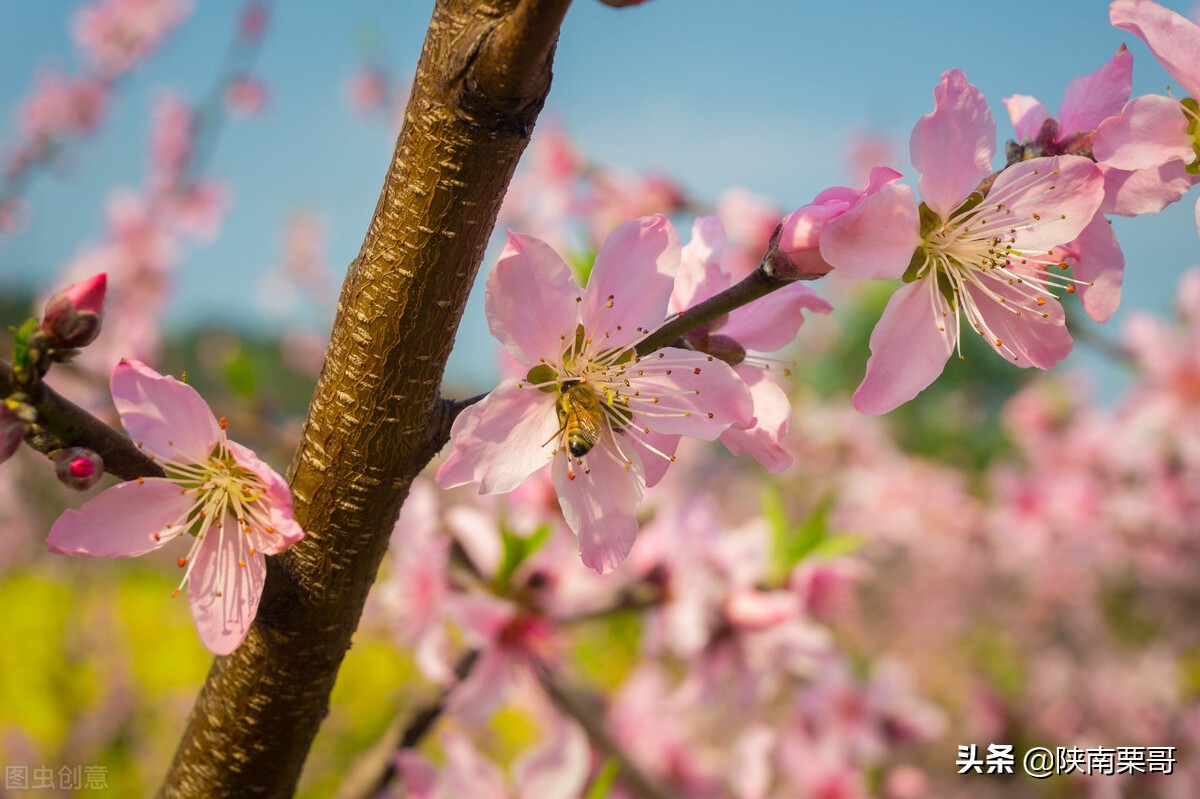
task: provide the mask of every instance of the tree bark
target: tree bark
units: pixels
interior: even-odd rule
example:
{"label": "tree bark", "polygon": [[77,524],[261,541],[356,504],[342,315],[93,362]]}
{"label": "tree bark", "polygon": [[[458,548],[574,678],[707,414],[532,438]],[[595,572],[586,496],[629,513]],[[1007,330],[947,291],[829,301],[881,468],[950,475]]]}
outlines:
{"label": "tree bark", "polygon": [[307,537],[269,564],[267,584],[256,622],[239,650],[214,662],[159,794],[166,797],[287,796],[294,792],[306,754],[328,707],[329,695],[410,483],[444,443],[446,405],[438,400],[445,363],[507,186],[549,89],[554,46],[569,0],[437,0],[400,134],[364,243],[343,284],[331,339],[290,474],[297,518]]}

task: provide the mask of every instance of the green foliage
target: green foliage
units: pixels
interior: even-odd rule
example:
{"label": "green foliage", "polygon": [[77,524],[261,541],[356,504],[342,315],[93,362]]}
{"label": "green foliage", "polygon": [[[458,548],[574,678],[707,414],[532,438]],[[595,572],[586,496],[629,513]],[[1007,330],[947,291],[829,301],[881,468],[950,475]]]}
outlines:
{"label": "green foliage", "polygon": [[811,515],[797,526],[793,526],[788,518],[778,488],[765,492],[763,499],[763,512],[772,530],[772,554],[768,580],[771,585],[782,584],[794,568],[806,558],[833,558],[851,554],[860,549],[865,543],[860,536],[835,534],[830,527],[830,517],[835,504],[833,496],[823,497]]}
{"label": "green foliage", "polygon": [[603,762],[585,795],[585,799],[606,799],[615,783],[620,771],[620,761],[610,757]]}
{"label": "green foliage", "polygon": [[501,594],[508,588],[514,573],[525,560],[539,550],[550,537],[553,528],[548,524],[543,524],[528,536],[522,536],[514,533],[505,526],[501,524],[502,559],[493,581],[493,586]]}
{"label": "green foliage", "polygon": [[38,328],[39,320],[35,318],[30,318],[13,331],[12,362],[14,371],[19,375],[27,375],[32,373],[36,367],[37,355],[30,347],[30,339],[32,335]]}

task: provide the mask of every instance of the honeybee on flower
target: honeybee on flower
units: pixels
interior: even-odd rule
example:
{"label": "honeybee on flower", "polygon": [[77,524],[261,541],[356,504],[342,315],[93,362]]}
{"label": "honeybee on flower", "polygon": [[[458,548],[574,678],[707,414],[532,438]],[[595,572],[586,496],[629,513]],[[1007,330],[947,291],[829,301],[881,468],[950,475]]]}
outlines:
{"label": "honeybee on flower", "polygon": [[705,353],[670,347],[640,356],[635,349],[665,321],[682,250],[677,232],[665,217],[657,214],[619,225],[599,251],[586,289],[577,284],[568,265],[549,245],[531,236],[513,233],[487,283],[486,311],[491,331],[528,371],[524,380],[506,380],[483,400],[461,412],[451,431],[452,450],[436,474],[443,488],[478,482],[481,493],[503,493],[514,489],[533,472],[549,463],[564,517],[579,539],[584,564],[602,573],[613,569],[628,553],[639,529],[634,510],[646,487],[657,483],[671,464],[681,435],[713,440],[732,425],[754,423],[749,389],[727,364]]}

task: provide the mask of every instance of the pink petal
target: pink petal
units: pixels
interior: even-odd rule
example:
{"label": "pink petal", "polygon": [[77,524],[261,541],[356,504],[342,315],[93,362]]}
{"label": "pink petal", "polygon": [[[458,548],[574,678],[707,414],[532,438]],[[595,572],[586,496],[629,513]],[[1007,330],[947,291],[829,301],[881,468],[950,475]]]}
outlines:
{"label": "pink petal", "polygon": [[1016,94],[1003,100],[1015,130],[1017,141],[1029,141],[1034,139],[1040,130],[1043,123],[1049,116],[1049,112],[1041,102],[1032,96]]}
{"label": "pink petal", "polygon": [[255,474],[262,482],[266,489],[265,494],[256,501],[265,503],[270,518],[271,532],[253,526],[251,535],[255,548],[267,555],[277,554],[303,538],[305,533],[292,516],[292,500],[290,488],[284,479],[250,449],[234,441],[226,441],[231,454],[239,465]]}
{"label": "pink petal", "polygon": [[987,197],[986,204],[1004,202],[1016,233],[1014,246],[1025,251],[1045,251],[1077,238],[1093,217],[1103,199],[1103,173],[1092,161],[1078,156],[1057,156],[1023,161],[1005,169],[997,179]]}
{"label": "pink petal", "polygon": [[1092,73],[1076,78],[1069,83],[1065,92],[1056,117],[1059,124],[1060,138],[1074,134],[1093,130],[1106,119],[1119,114],[1131,92],[1133,56],[1122,43],[1111,60]]}
{"label": "pink petal", "polygon": [[438,787],[438,776],[436,771],[430,763],[415,752],[405,749],[400,749],[397,753],[395,759],[395,767],[401,778],[408,799],[441,799],[442,795]]}
{"label": "pink petal", "polygon": [[820,237],[820,255],[833,267],[854,277],[869,279],[891,279],[900,277],[907,268],[915,250],[921,243],[919,214],[916,200],[911,188],[901,184],[889,184],[864,199],[859,206],[826,223]]}
{"label": "pink petal", "polygon": [[[854,395],[853,404],[860,412],[873,415],[883,414],[908,401],[933,382],[942,371],[957,339],[957,328],[952,317],[936,317],[930,292],[937,289],[929,279],[922,279],[906,285],[894,292],[870,338],[871,356],[867,364],[866,375]],[[938,330],[939,323],[946,329]]]}
{"label": "pink petal", "polygon": [[686,435],[706,440],[714,440],[731,424],[748,424],[753,418],[753,404],[748,390],[729,365],[704,353],[674,348],[666,348],[639,359],[634,370],[645,374],[635,378],[634,387],[640,396],[631,399],[628,407],[633,413],[633,424],[664,434]]}
{"label": "pink petal", "polygon": [[730,313],[728,322],[720,328],[720,333],[732,338],[747,349],[766,353],[775,351],[791,343],[804,321],[804,310],[827,315],[832,309],[832,305],[818,295],[804,283],[796,281]]}
{"label": "pink petal", "polygon": [[643,463],[646,487],[653,487],[659,483],[672,463],[671,457],[675,455],[680,442],[680,436],[659,433],[652,430],[648,434],[641,431],[627,431],[628,437],[638,451]]}
{"label": "pink petal", "polygon": [[763,368],[744,362],[734,369],[750,389],[754,407],[755,423],[747,428],[732,427],[721,434],[720,440],[734,456],[748,453],[772,473],[780,473],[793,463],[791,454],[780,445],[790,426],[792,410],[787,394],[769,377]]}
{"label": "pink petal", "polygon": [[198,547],[188,584],[188,595],[193,617],[202,643],[215,655],[227,655],[236,649],[244,639],[256,614],[266,574],[265,558],[261,552],[249,555],[237,525],[229,524],[223,531],[215,526],[207,530],[207,539]]}
{"label": "pink petal", "polygon": [[[1065,315],[1059,302],[1051,301],[1038,309],[1049,316],[1045,318],[1037,312],[1024,312],[1019,316],[1011,309],[1018,304],[1029,305],[1029,300],[1021,296],[1015,288],[998,281],[987,281],[988,289],[1009,299],[1004,305],[984,295],[978,287],[968,284],[967,289],[977,306],[993,338],[989,343],[1014,365],[1023,368],[1034,366],[1044,369],[1051,368],[1070,353],[1073,342],[1065,324]],[[1001,339],[1004,347],[996,347],[994,339]]]}
{"label": "pink petal", "polygon": [[446,733],[442,739],[442,747],[446,755],[446,761],[443,771],[446,795],[450,797],[477,797],[481,799],[505,799],[507,794],[502,773],[498,766],[477,752],[465,737],[456,733]]}
{"label": "pink petal", "polygon": [[178,484],[162,478],[146,478],[141,483],[134,481],[117,484],[93,497],[79,509],[64,511],[52,526],[47,539],[48,549],[59,553],[91,557],[134,557],[159,548],[172,537],[163,536],[156,541],[153,534],[162,532],[171,524],[181,522],[186,512],[196,499],[193,493],[183,491]]}
{"label": "pink petal", "polygon": [[1144,40],[1165,69],[1195,98],[1200,98],[1200,27],[1178,14],[1148,0],[1115,0],[1110,7],[1110,21],[1114,26],[1132,33]]}
{"label": "pink petal", "polygon": [[520,797],[537,797],[541,799],[576,799],[581,796],[589,773],[591,751],[586,736],[578,726],[572,723],[559,723],[549,730],[542,745],[517,759],[513,765],[513,773],[516,795]]}
{"label": "pink petal", "polygon": [[1132,170],[1155,168],[1172,160],[1181,159],[1188,163],[1195,159],[1191,138],[1187,135],[1187,121],[1180,103],[1168,97],[1157,95],[1143,95],[1127,103],[1119,116],[1109,118],[1098,127],[1094,139],[1093,149],[1097,160],[1119,169]]}
{"label": "pink petal", "polygon": [[[468,677],[454,687],[447,704],[447,712],[471,725],[482,725],[496,709],[515,682],[516,673],[514,659],[503,650],[493,648],[484,651]],[[452,797],[479,795],[470,793],[447,792]]]}
{"label": "pink petal", "polygon": [[696,217],[693,224],[691,241],[683,247],[680,266],[675,278],[674,287],[668,307],[669,313],[677,313],[703,301],[728,288],[732,283],[732,277],[721,268],[720,261],[725,249],[726,239],[723,223],[715,216]]}
{"label": "pink petal", "polygon": [[504,493],[510,491],[536,470],[546,464],[553,455],[558,422],[554,407],[555,395],[506,380],[485,398],[463,411],[455,421],[451,431],[452,450],[437,472],[436,481],[445,489],[473,482],[480,483],[480,493]]}
{"label": "pink petal", "polygon": [[995,152],[996,128],[994,120],[981,93],[966,78],[962,71],[955,69],[944,73],[941,82],[934,88],[935,110],[921,118],[915,126],[910,142],[911,161],[920,174],[918,188],[922,198],[930,208],[944,219],[974,191],[980,181],[991,173],[991,160]]}
{"label": "pink petal", "polygon": [[163,376],[139,361],[124,359],[117,364],[112,373],[110,382],[112,395],[123,425],[133,441],[165,462],[207,460],[220,437],[220,429],[216,420],[205,402],[193,388],[169,376]]}
{"label": "pink petal", "polygon": [[1122,282],[1125,260],[1111,225],[1102,214],[1097,214],[1076,240],[1062,249],[1064,259],[1071,264],[1074,278],[1086,282],[1077,289],[1083,306],[1090,317],[1098,322],[1106,322],[1116,310],[1120,302]]}
{"label": "pink petal", "polygon": [[818,205],[835,202],[844,202],[852,207],[856,206],[867,196],[875,193],[884,186],[895,182],[903,177],[902,173],[885,166],[877,166],[870,169],[867,186],[861,189],[837,186],[828,188],[820,192],[813,200],[813,205]]}
{"label": "pink petal", "polygon": [[556,361],[573,339],[576,325],[576,300],[582,293],[568,265],[548,244],[531,236],[510,232],[507,244],[487,280],[485,310],[491,332],[517,360],[526,366],[536,365],[540,358]]}
{"label": "pink petal", "polygon": [[447,509],[445,513],[447,526],[454,535],[472,563],[481,574],[494,575],[498,573],[503,556],[503,548],[500,531],[497,526],[497,517],[495,511],[467,505],[456,505]]}
{"label": "pink petal", "polygon": [[1101,206],[1100,212],[1125,216],[1157,213],[1167,206],[1179,200],[1200,178],[1187,173],[1185,161],[1176,159],[1155,168],[1132,171],[1120,170],[1101,164],[1105,179],[1105,199]]}
{"label": "pink petal", "polygon": [[821,234],[827,222],[843,214],[861,200],[857,198],[854,203],[839,199],[821,203],[811,203],[788,214],[783,220],[778,247],[801,275],[820,275],[828,273],[832,268],[821,256],[819,248]]}
{"label": "pink petal", "polygon": [[[621,447],[615,436],[607,435],[584,460],[584,466],[570,466],[567,458],[557,458],[551,470],[564,518],[579,540],[582,560],[585,565],[602,574],[612,571],[628,554],[637,536],[636,508],[644,492],[644,473],[639,454],[630,446]],[[574,478],[568,477],[569,465]]]}
{"label": "pink petal", "polygon": [[581,314],[587,333],[599,342],[608,333],[613,347],[620,347],[638,337],[638,328],[655,329],[664,321],[681,255],[680,241],[674,226],[661,214],[623,223],[612,232],[599,251],[584,296]]}

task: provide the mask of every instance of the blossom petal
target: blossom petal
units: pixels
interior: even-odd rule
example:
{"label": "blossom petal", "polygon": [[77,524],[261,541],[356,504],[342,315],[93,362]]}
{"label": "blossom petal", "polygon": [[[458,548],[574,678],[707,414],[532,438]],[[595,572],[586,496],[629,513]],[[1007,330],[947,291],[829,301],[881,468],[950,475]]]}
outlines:
{"label": "blossom petal", "polygon": [[746,349],[762,352],[773,352],[791,343],[804,321],[804,310],[827,315],[832,309],[832,305],[813,291],[809,286],[802,282],[794,282],[732,312],[727,323],[720,328],[720,333],[734,339]]}
{"label": "blossom petal", "polygon": [[585,565],[602,574],[612,571],[628,554],[637,536],[636,508],[644,492],[644,472],[640,457],[633,447],[626,445],[623,449],[615,436],[609,433],[584,459],[584,468],[574,465],[566,458],[557,458],[551,470],[565,520],[579,540],[582,560]]}
{"label": "blossom petal", "polygon": [[1043,123],[1049,116],[1048,110],[1043,103],[1032,96],[1017,94],[1003,100],[1015,130],[1017,141],[1029,141],[1034,139],[1040,130]]}
{"label": "blossom petal", "polygon": [[64,511],[53,525],[47,539],[48,549],[59,553],[91,557],[135,557],[158,548],[175,536],[154,537],[173,523],[179,523],[195,500],[194,494],[185,491],[172,481],[162,478],[147,478],[140,482],[128,481],[111,487],[92,498],[79,509]]}
{"label": "blossom petal", "polygon": [[202,643],[214,654],[227,655],[236,649],[244,639],[256,615],[266,574],[265,558],[262,553],[248,554],[240,531],[231,523],[223,529],[215,526],[207,530],[207,539],[197,548],[188,585],[188,596],[194,621]]}
{"label": "blossom petal", "polygon": [[1105,199],[1101,206],[1100,212],[1125,216],[1157,213],[1167,206],[1181,199],[1191,187],[1200,180],[1200,176],[1188,174],[1184,161],[1177,159],[1151,169],[1129,171],[1116,169],[1101,163],[1105,179]]}
{"label": "blossom petal", "polygon": [[1191,139],[1187,133],[1187,119],[1179,102],[1171,98],[1159,95],[1145,95],[1136,98],[1125,105],[1120,115],[1107,119],[1098,127],[1094,138],[1093,149],[1097,160],[1119,169],[1134,170],[1154,168],[1173,160],[1181,159],[1189,163],[1195,158]]}
{"label": "blossom petal", "polygon": [[792,410],[788,396],[775,382],[768,377],[765,369],[748,363],[741,363],[734,369],[750,390],[754,405],[755,423],[747,428],[731,427],[720,435],[720,440],[734,456],[748,453],[773,474],[781,472],[791,465],[793,459],[790,453],[780,445],[790,426]]}
{"label": "blossom petal", "polygon": [[[989,343],[1015,365],[1022,368],[1033,366],[1044,369],[1051,368],[1070,353],[1074,342],[1065,324],[1065,314],[1059,302],[1049,302],[1039,309],[1043,314],[1023,312],[1018,316],[1013,309],[1020,304],[1028,305],[1028,300],[1019,293],[1016,287],[997,280],[988,282],[987,287],[994,293],[1006,298],[1004,305],[988,296],[976,285],[968,284],[966,288],[977,307],[993,339]],[[1003,343],[997,347],[995,339]]]}
{"label": "blossom petal", "polygon": [[264,494],[256,500],[264,503],[269,522],[269,529],[252,523],[250,534],[255,548],[267,555],[277,554],[303,538],[305,533],[292,516],[292,498],[290,488],[282,476],[264,462],[250,449],[234,441],[227,441],[226,444],[235,460],[239,465],[255,474],[266,488]]}
{"label": "blossom petal", "polygon": [[575,723],[559,722],[552,727],[543,744],[519,758],[513,763],[513,776],[517,796],[544,799],[575,799],[581,795],[586,784],[591,760],[591,752],[586,735]]}
{"label": "blossom petal", "polygon": [[437,472],[436,481],[445,489],[473,482],[480,483],[480,493],[504,493],[512,490],[531,474],[550,460],[554,451],[551,441],[559,427],[554,407],[554,395],[507,380],[479,402],[464,410],[455,421],[451,431],[452,450]]}
{"label": "blossom petal", "polygon": [[1071,264],[1074,278],[1085,282],[1078,290],[1081,302],[1088,315],[1097,322],[1106,322],[1116,310],[1120,301],[1125,258],[1111,226],[1102,214],[1097,214],[1075,241],[1062,249],[1064,259]]}
{"label": "blossom petal", "polygon": [[920,223],[917,203],[911,187],[893,183],[866,197],[859,206],[825,223],[820,238],[820,252],[823,259],[833,267],[854,277],[869,279],[891,279],[900,277],[907,268],[920,241]]}
{"label": "blossom petal", "polygon": [[1006,168],[996,180],[985,201],[987,205],[1004,203],[1006,219],[1011,219],[1015,247],[1028,252],[1045,251],[1075,239],[1093,218],[1103,199],[1103,173],[1092,161],[1078,156],[1057,156],[1023,161]]}
{"label": "blossom petal", "polygon": [[1129,97],[1132,86],[1133,56],[1122,43],[1112,58],[1096,71],[1073,79],[1066,88],[1056,119],[1059,125],[1060,137],[1093,130],[1107,118],[1118,115]]}
{"label": "blossom petal", "polygon": [[728,288],[732,283],[732,277],[721,268],[720,261],[726,245],[726,236],[724,226],[720,219],[714,216],[701,216],[694,220],[690,242],[682,249],[680,266],[675,278],[674,287],[668,307],[668,313],[677,313],[703,301]]}
{"label": "blossom petal", "polygon": [[[507,795],[503,775],[497,765],[478,752],[465,737],[457,733],[446,733],[442,738],[442,747],[446,755],[446,766],[443,773],[445,795],[449,797],[479,797],[483,799],[501,799]],[[486,714],[478,717],[480,722],[486,718]],[[481,663],[476,666],[477,670],[485,664]]]}
{"label": "blossom petal", "polygon": [[633,386],[638,396],[626,396],[629,401],[627,407],[633,414],[633,424],[664,434],[686,435],[712,441],[731,424],[749,424],[753,418],[753,404],[748,390],[729,365],[705,353],[673,348],[665,348],[638,360],[634,371],[641,373]]}
{"label": "blossom petal", "polygon": [[1115,27],[1131,32],[1145,42],[1163,66],[1188,92],[1193,97],[1200,98],[1200,27],[1178,14],[1148,0],[1115,0],[1110,7],[1110,21]]}
{"label": "blossom petal", "polygon": [[660,214],[623,223],[616,228],[600,248],[583,299],[581,314],[584,326],[590,336],[599,342],[606,336],[613,347],[622,347],[639,336],[638,329],[652,330],[663,323],[682,254],[678,233],[666,217]]}
{"label": "blossom petal", "polygon": [[207,404],[192,387],[169,376],[163,376],[139,361],[124,359],[117,364],[112,373],[110,382],[112,395],[123,425],[133,441],[164,461],[192,461],[207,460],[220,437],[220,428]]}
{"label": "blossom petal", "polygon": [[940,83],[934,88],[935,110],[921,118],[914,128],[910,142],[911,161],[920,174],[918,185],[920,195],[930,208],[944,219],[974,191],[979,182],[991,173],[991,162],[996,146],[996,126],[983,95],[968,81],[962,70],[954,69],[944,73]]}
{"label": "blossom petal", "polygon": [[853,406],[861,412],[873,415],[883,414],[910,400],[935,380],[941,373],[957,339],[957,329],[952,318],[935,317],[932,292],[938,290],[931,280],[923,279],[905,285],[893,294],[870,338],[871,357],[868,361],[865,377],[853,396]]}
{"label": "blossom petal", "polygon": [[681,436],[664,434],[652,430],[648,433],[630,430],[626,432],[629,439],[638,451],[643,463],[646,487],[655,487],[665,475],[679,446]]}
{"label": "blossom petal", "polygon": [[485,297],[485,310],[490,330],[512,356],[525,366],[536,365],[541,357],[553,363],[558,360],[573,338],[576,325],[576,300],[583,295],[570,268],[552,247],[535,237],[509,232],[508,242],[488,278]]}

